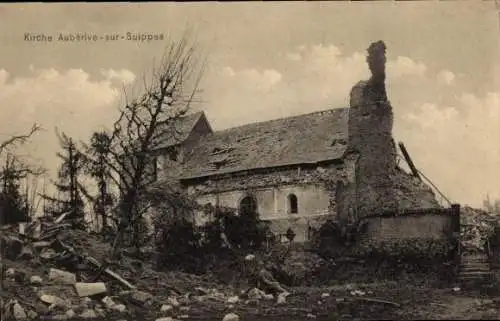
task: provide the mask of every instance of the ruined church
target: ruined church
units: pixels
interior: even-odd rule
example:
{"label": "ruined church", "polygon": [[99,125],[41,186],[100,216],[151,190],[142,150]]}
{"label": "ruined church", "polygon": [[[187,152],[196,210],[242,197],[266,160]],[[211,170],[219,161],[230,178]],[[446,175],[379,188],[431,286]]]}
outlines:
{"label": "ruined church", "polygon": [[[290,228],[295,232],[297,241],[307,241],[311,236],[311,232],[328,219],[347,224],[367,215],[404,209],[438,207],[433,191],[419,179],[401,169],[398,163],[398,155],[392,134],[393,120],[393,109],[386,95],[385,82],[385,44],[381,41],[371,44],[367,51],[367,62],[372,75],[370,79],[355,84],[350,93],[350,106],[250,124],[214,132],[203,111],[182,117],[176,125],[176,135],[162,142],[156,151],[155,164],[158,180],[173,179],[201,205],[223,206],[233,208],[239,213],[252,210],[257,212],[261,220],[269,222],[271,229],[277,234],[283,234]],[[210,220],[201,210],[193,219],[200,225]]]}

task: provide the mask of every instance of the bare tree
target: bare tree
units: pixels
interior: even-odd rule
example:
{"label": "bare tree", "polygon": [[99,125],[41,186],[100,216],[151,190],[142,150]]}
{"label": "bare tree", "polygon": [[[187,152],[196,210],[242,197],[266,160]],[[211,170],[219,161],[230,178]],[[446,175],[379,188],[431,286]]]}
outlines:
{"label": "bare tree", "polygon": [[[41,130],[41,127],[35,123],[27,133],[19,135],[14,135],[0,143],[0,158],[5,151],[9,151],[14,148],[24,144],[37,132]],[[3,280],[4,268],[3,261],[4,253],[4,249],[0,247],[0,292],[3,288]],[[3,208],[0,208],[0,225],[5,221],[5,212]],[[0,306],[4,307],[3,306],[3,298],[0,298]]]}
{"label": "bare tree", "polygon": [[134,99],[129,99],[125,91],[125,106],[120,109],[120,113],[109,135],[110,141],[107,162],[111,172],[110,179],[118,188],[120,193],[120,201],[118,206],[119,220],[118,229],[113,246],[113,257],[117,252],[117,245],[122,242],[124,232],[129,226],[133,228],[133,242],[137,250],[139,246],[139,223],[143,215],[148,209],[147,201],[142,203],[144,192],[154,179],[151,175],[155,160],[154,150],[165,136],[174,136],[179,133],[175,127],[176,121],[187,113],[194,99],[202,73],[202,65],[198,65],[195,59],[195,46],[190,44],[187,38],[183,37],[180,41],[171,41],[158,65],[153,68],[151,81],[144,80],[144,91]]}
{"label": "bare tree", "polygon": [[[29,220],[35,213],[36,201],[31,190],[34,185],[29,181],[30,177],[34,181],[46,171],[44,169],[29,165],[14,154],[7,153],[2,169],[0,173],[1,187],[0,200],[3,212],[2,216],[5,221],[1,223],[9,224]],[[23,194],[21,186],[24,183],[25,190]]]}
{"label": "bare tree", "polygon": [[[109,211],[108,209],[112,207],[115,201],[109,187],[112,173],[107,161],[110,151],[110,137],[106,131],[97,131],[92,134],[89,144],[83,144],[83,153],[85,165],[85,173],[90,176],[97,186],[98,192],[94,195],[85,195],[88,200],[92,203],[97,229],[100,225],[100,232],[105,233],[108,229]],[[102,223],[99,224],[99,219]]]}
{"label": "bare tree", "polygon": [[[0,157],[4,156],[3,155],[5,151],[9,152],[9,155],[7,156],[5,168],[9,169],[9,173],[18,177],[26,177],[32,170],[34,174],[35,170],[23,165],[19,166],[18,158],[13,157],[11,153],[10,153],[14,148],[24,144],[37,132],[38,132],[42,129],[36,122],[26,134],[13,135],[7,139],[0,143]],[[5,210],[2,208],[0,208],[0,224],[4,224],[2,223],[5,222]]]}
{"label": "bare tree", "polygon": [[35,133],[40,131],[41,127],[37,124],[35,123],[32,127],[28,133],[19,135],[14,135],[4,141],[0,143],[0,156],[2,155],[4,151],[12,148],[26,143]]}

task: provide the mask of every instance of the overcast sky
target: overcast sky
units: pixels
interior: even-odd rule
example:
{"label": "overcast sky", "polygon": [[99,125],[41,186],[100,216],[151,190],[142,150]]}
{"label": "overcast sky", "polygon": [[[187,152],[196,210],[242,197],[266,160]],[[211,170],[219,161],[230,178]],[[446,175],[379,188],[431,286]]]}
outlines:
{"label": "overcast sky", "polygon": [[201,86],[202,108],[216,130],[242,124],[338,107],[347,107],[350,88],[358,81],[370,76],[363,56],[371,41],[384,40],[388,48],[388,92],[395,114],[395,138],[405,143],[417,166],[452,200],[479,206],[488,192],[492,198],[500,198],[500,98],[498,48],[498,17],[493,1],[428,2],[336,2],[203,3],[85,4],[0,4],[0,100],[2,104],[1,134],[17,133],[27,129],[36,120],[48,130],[37,136],[28,151],[34,159],[52,170],[57,166],[55,156],[58,147],[54,127],[83,140],[98,126],[110,124],[120,101],[122,84],[133,85],[163,52],[166,42],[156,41],[145,43],[122,40],[110,42],[98,41],[92,44],[24,41],[25,32],[57,36],[58,32],[85,32],[99,35],[132,32],[161,33],[176,39],[188,28],[196,36],[201,55],[207,59],[207,66]]}

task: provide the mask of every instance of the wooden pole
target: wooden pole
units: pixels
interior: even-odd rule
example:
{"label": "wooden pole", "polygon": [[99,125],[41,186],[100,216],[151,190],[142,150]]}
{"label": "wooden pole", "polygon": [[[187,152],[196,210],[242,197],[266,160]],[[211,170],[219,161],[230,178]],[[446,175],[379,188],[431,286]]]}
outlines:
{"label": "wooden pole", "polygon": [[413,162],[406,148],[403,143],[404,142],[399,142],[399,147],[405,159],[411,170],[413,175],[417,178],[421,180],[421,178],[418,171]]}

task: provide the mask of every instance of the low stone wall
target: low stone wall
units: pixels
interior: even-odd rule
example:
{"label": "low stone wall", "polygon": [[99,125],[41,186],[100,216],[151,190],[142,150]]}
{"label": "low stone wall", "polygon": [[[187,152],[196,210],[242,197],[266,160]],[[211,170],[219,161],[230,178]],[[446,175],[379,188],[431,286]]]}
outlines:
{"label": "low stone wall", "polygon": [[376,253],[391,256],[405,256],[409,255],[413,256],[434,258],[434,256],[446,256],[455,249],[459,230],[460,211],[459,206],[455,205],[450,208],[440,209],[442,208],[429,209],[407,210],[396,213],[384,213],[363,218],[359,223],[358,228],[359,234],[356,246],[360,252],[368,253]]}
{"label": "low stone wall", "polygon": [[332,278],[346,280],[389,278],[395,280],[403,278],[427,280],[434,280],[438,282],[452,282],[456,276],[459,259],[458,242],[460,215],[460,207],[455,205],[450,208],[437,208],[410,210],[402,210],[396,213],[383,213],[362,218],[357,224],[346,230],[344,226],[332,222],[323,226],[322,231],[315,236],[314,248],[323,258],[334,261],[336,267],[332,273]]}
{"label": "low stone wall", "polygon": [[404,240],[417,238],[434,239],[442,239],[451,237],[453,233],[453,225],[451,216],[440,213],[431,214],[382,217],[374,217],[366,219],[366,228],[363,237],[373,242],[379,242],[395,240]]}

